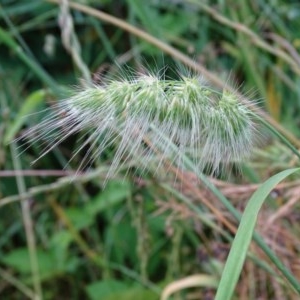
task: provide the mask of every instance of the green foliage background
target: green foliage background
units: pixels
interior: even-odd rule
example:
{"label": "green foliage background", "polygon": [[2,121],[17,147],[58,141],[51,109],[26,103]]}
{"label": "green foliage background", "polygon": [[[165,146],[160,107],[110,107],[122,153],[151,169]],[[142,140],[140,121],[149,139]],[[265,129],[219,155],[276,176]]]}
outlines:
{"label": "green foliage background", "polygon": [[[142,176],[135,168],[139,163],[133,160],[128,162],[130,172],[121,171],[104,186],[105,180],[115,149],[109,149],[88,168],[72,179],[85,151],[70,160],[80,140],[80,135],[72,137],[31,166],[31,162],[41,155],[41,145],[27,145],[12,141],[34,125],[39,123],[46,114],[43,110],[66,95],[70,87],[83,85],[86,78],[84,66],[88,69],[94,83],[101,83],[102,74],[119,72],[114,63],[138,70],[145,64],[149,70],[160,70],[168,65],[167,73],[174,76],[174,69],[190,69],[178,53],[211,71],[222,83],[231,82],[245,95],[260,100],[259,107],[268,113],[278,130],[284,127],[289,138],[299,149],[300,101],[300,4],[296,1],[275,0],[205,1],[180,0],[176,1],[146,1],[130,0],[76,1],[82,5],[103,11],[143,30],[172,48],[168,51],[111,23],[76,9],[70,11],[78,44],[72,44],[73,55],[77,53],[85,65],[79,67],[71,53],[66,50],[62,42],[61,29],[66,30],[67,24],[59,28],[58,17],[62,9],[52,1],[0,0],[0,233],[0,298],[7,299],[121,299],[159,299],[166,285],[194,274],[205,275],[195,283],[191,282],[192,289],[181,289],[172,299],[213,299],[233,235],[229,225],[236,227],[237,223],[224,206],[189,173],[185,175],[194,186],[187,185],[186,181],[177,181],[171,167],[161,178],[154,171]],[[268,200],[262,213],[265,223],[279,213],[279,218],[264,232],[264,222],[258,222],[257,229],[299,280],[300,276],[300,237],[297,175],[293,175],[289,184],[278,188]],[[252,160],[241,165],[242,172],[234,171],[213,182],[241,212],[253,191],[253,185],[263,181],[279,171],[298,166],[299,162],[285,145],[266,133],[260,148],[255,154]],[[252,245],[242,276],[236,290],[235,299],[297,299],[295,292],[279,275],[257,246]],[[211,210],[203,199],[214,204],[215,210]],[[281,207],[287,203],[291,203],[283,213]],[[197,213],[186,201],[198,207]],[[216,82],[211,83],[220,89]]]}

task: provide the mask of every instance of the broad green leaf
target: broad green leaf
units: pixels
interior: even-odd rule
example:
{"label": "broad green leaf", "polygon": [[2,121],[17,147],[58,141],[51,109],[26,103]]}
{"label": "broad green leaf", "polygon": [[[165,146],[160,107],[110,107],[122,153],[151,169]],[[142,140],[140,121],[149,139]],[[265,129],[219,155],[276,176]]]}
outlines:
{"label": "broad green leaf", "polygon": [[67,251],[67,250],[73,239],[72,235],[69,231],[65,230],[61,230],[57,232],[52,236],[50,244],[52,248],[59,248],[63,252]]}
{"label": "broad green leaf", "polygon": [[72,235],[69,231],[65,230],[63,230],[56,232],[52,237],[50,242],[51,252],[56,264],[61,269],[65,270],[66,271],[71,271],[74,269],[74,265],[76,265],[76,258],[78,262],[78,257],[74,256],[69,256],[68,249],[70,245],[73,240],[73,236]]}
{"label": "broad green leaf", "polygon": [[115,280],[105,280],[103,281],[98,281],[91,284],[86,287],[86,291],[90,300],[132,300],[157,300],[159,299],[158,295],[154,292],[148,289],[140,287],[131,287],[125,284],[124,282]]}
{"label": "broad green leaf", "polygon": [[273,176],[263,183],[253,194],[248,203],[242,216],[240,224],[235,237],[229,254],[225,265],[216,295],[215,300],[230,300],[232,297],[246,257],[248,248],[250,244],[254,230],[259,211],[270,192],[274,189],[276,185],[290,175],[300,170],[300,167],[283,171]]}
{"label": "broad green leaf", "polygon": [[77,230],[82,230],[80,229],[86,228],[92,225],[94,221],[94,216],[93,214],[89,212],[88,206],[83,206],[85,207],[72,207],[65,210],[65,212],[68,217],[71,221],[74,226]]}
{"label": "broad green leaf", "polygon": [[105,188],[105,189],[92,198],[88,203],[81,207],[73,207],[66,209],[66,213],[74,225],[76,229],[80,230],[87,227],[91,226],[93,224],[95,215],[123,201],[130,195],[131,189],[130,185],[128,181],[122,180],[124,181],[110,181]]}
{"label": "broad green leaf", "polygon": [[106,229],[104,234],[105,246],[106,253],[110,253],[110,256],[112,260],[121,264],[126,263],[124,262],[128,260],[133,264],[137,263],[136,251],[137,235],[136,230],[129,221],[124,220],[123,222],[112,224]]}
{"label": "broad green leaf", "polygon": [[89,299],[93,300],[104,299],[109,296],[113,295],[120,291],[124,291],[128,288],[126,284],[124,282],[115,280],[103,280],[101,281],[97,281],[90,284],[86,286],[86,291],[88,295]]}
{"label": "broad green leaf", "polygon": [[129,182],[125,180],[121,180],[123,181],[110,181],[107,185],[103,191],[102,191],[90,201],[87,205],[87,212],[93,215],[95,215],[100,212],[119,203],[123,201],[130,195],[131,191],[131,187]]}
{"label": "broad green leaf", "polygon": [[[49,279],[66,272],[74,272],[78,265],[79,260],[78,257],[67,257],[66,253],[61,253],[62,249],[55,249],[45,250],[37,249],[37,257],[39,272],[42,280]],[[19,248],[12,251],[0,259],[2,263],[14,269],[24,275],[28,275],[32,272],[28,250],[27,248]]]}
{"label": "broad green leaf", "polygon": [[[28,250],[27,248],[19,248],[10,252],[1,259],[2,262],[7,265],[24,274],[31,274],[31,268]],[[55,260],[52,253],[41,250],[37,250],[37,256],[39,268],[40,273],[44,275],[54,272],[56,269],[56,265]]]}
{"label": "broad green leaf", "polygon": [[104,298],[101,298],[101,300],[158,300],[158,295],[152,291],[149,290],[144,288],[132,288],[125,291],[119,291],[119,292]]}

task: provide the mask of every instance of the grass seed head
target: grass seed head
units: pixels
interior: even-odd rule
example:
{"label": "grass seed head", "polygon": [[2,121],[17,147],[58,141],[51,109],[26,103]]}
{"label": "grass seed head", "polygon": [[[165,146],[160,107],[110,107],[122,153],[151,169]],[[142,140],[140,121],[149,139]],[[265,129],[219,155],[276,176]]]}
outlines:
{"label": "grass seed head", "polygon": [[[147,165],[159,151],[160,160],[157,166],[161,166],[164,159],[172,160],[180,167],[184,155],[189,155],[200,170],[209,167],[213,172],[219,170],[220,164],[225,165],[233,161],[240,161],[249,156],[256,140],[256,133],[254,115],[250,108],[239,100],[237,96],[227,91],[221,93],[202,83],[198,77],[183,77],[179,80],[168,80],[150,75],[140,75],[127,80],[110,80],[102,86],[89,87],[58,103],[51,114],[40,124],[25,134],[29,142],[49,140],[51,144],[43,151],[42,156],[71,135],[80,132],[84,132],[86,138],[82,140],[78,150],[88,148],[81,167],[87,163],[91,162],[112,144],[117,145],[117,149],[111,167],[110,175],[114,174],[121,164],[129,158],[135,158]],[[171,143],[177,144],[177,150],[175,154]]]}

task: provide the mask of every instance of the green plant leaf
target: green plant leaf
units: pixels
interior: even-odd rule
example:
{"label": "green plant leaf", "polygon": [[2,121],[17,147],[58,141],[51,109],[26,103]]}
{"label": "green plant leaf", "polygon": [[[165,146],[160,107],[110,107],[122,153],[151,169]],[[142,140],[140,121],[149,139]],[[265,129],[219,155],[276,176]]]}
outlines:
{"label": "green plant leaf", "polygon": [[[66,249],[61,249],[52,247],[52,249],[47,250],[37,249],[37,256],[38,266],[41,277],[42,280],[46,280],[57,276],[63,273],[68,272],[74,272],[78,266],[78,261],[79,261],[77,257],[67,257]],[[29,253],[27,248],[17,248],[1,258],[0,261],[7,266],[12,268],[19,272],[23,275],[27,276],[31,274],[31,265],[30,260]]]}
{"label": "green plant leaf", "polygon": [[119,291],[119,292],[102,299],[101,297],[101,300],[117,300],[115,299],[122,300],[157,300],[158,298],[157,294],[144,288],[131,288],[125,291]]}
{"label": "green plant leaf", "polygon": [[87,205],[83,207],[71,207],[66,209],[65,212],[68,217],[71,221],[74,226],[77,230],[82,230],[80,229],[86,228],[92,225],[94,221],[94,216],[93,214],[89,212],[88,207],[89,207],[87,203]]}
{"label": "green plant leaf", "polygon": [[71,207],[65,210],[68,217],[72,222],[77,230],[89,227],[93,224],[95,215],[111,207],[120,203],[126,199],[130,195],[131,191],[131,187],[129,182],[124,180],[123,181],[111,180],[107,185],[104,190],[99,193],[91,199],[88,203],[81,207]]}
{"label": "green plant leaf", "polygon": [[87,212],[94,216],[98,213],[123,201],[130,195],[131,191],[131,187],[129,181],[124,180],[120,181],[110,181],[102,192],[101,192],[96,196],[87,204],[86,211]]}
{"label": "green plant leaf", "polygon": [[10,125],[8,128],[4,137],[4,143],[7,144],[11,142],[16,134],[22,126],[26,119],[25,117],[29,118],[28,117],[31,112],[36,111],[37,106],[43,102],[46,94],[46,92],[43,88],[42,90],[38,90],[29,95],[25,100],[22,106],[14,120]]}
{"label": "green plant leaf", "polygon": [[[27,248],[19,248],[10,252],[1,259],[2,262],[7,265],[24,274],[31,274],[31,268],[28,250]],[[47,252],[42,250],[37,250],[37,256],[40,273],[44,275],[51,273],[57,270],[55,260],[51,252]]]}
{"label": "green plant leaf", "polygon": [[110,253],[111,259],[118,263],[123,264],[128,260],[133,264],[137,263],[136,256],[136,252],[132,250],[136,248],[137,240],[137,236],[136,231],[132,225],[126,220],[116,224],[113,224],[106,229],[104,234],[105,246],[106,253]]}
{"label": "green plant leaf", "polygon": [[300,168],[293,168],[281,172],[273,176],[263,183],[253,194],[248,203],[242,216],[240,224],[235,237],[229,254],[225,265],[216,295],[215,300],[227,300],[231,299],[245,260],[247,253],[247,251],[251,241],[258,214],[261,207],[268,195],[277,184],[288,176],[300,170]]}
{"label": "green plant leaf", "polygon": [[128,288],[126,284],[124,282],[115,280],[103,280],[101,281],[96,281],[86,286],[86,291],[89,297],[89,299],[94,300],[103,299],[116,293],[120,291],[124,291]]}
{"label": "green plant leaf", "polygon": [[94,282],[86,287],[86,291],[90,300],[116,300],[114,299],[123,300],[141,300],[139,299],[146,300],[157,300],[158,298],[157,294],[144,288],[138,287],[134,287],[128,286],[125,282],[114,280],[104,280],[102,281],[98,281]]}

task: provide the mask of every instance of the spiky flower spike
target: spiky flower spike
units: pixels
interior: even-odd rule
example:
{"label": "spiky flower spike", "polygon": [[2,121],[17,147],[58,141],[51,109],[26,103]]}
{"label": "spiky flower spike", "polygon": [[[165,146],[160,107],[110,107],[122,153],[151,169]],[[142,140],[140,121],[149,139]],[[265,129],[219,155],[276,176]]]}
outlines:
{"label": "spiky flower spike", "polygon": [[[182,77],[177,81],[160,78],[150,75],[134,76],[131,80],[110,80],[105,85],[87,88],[68,99],[59,102],[49,117],[26,134],[29,143],[46,139],[51,141],[50,147],[43,152],[42,156],[69,136],[78,132],[86,132],[86,138],[78,149],[89,149],[83,160],[83,164],[96,158],[111,144],[116,144],[117,148],[110,174],[114,173],[119,166],[130,157],[139,159],[146,165],[151,162],[157,152],[159,152],[159,166],[164,158],[175,161],[180,168],[183,155],[189,155],[200,170],[208,166],[213,172],[219,169],[220,164],[226,164],[233,161],[239,161],[250,154],[256,139],[256,128],[253,113],[250,108],[240,102],[236,95],[225,91],[221,93],[215,91],[204,84],[196,77]],[[178,145],[178,151],[174,154],[172,143]]]}

